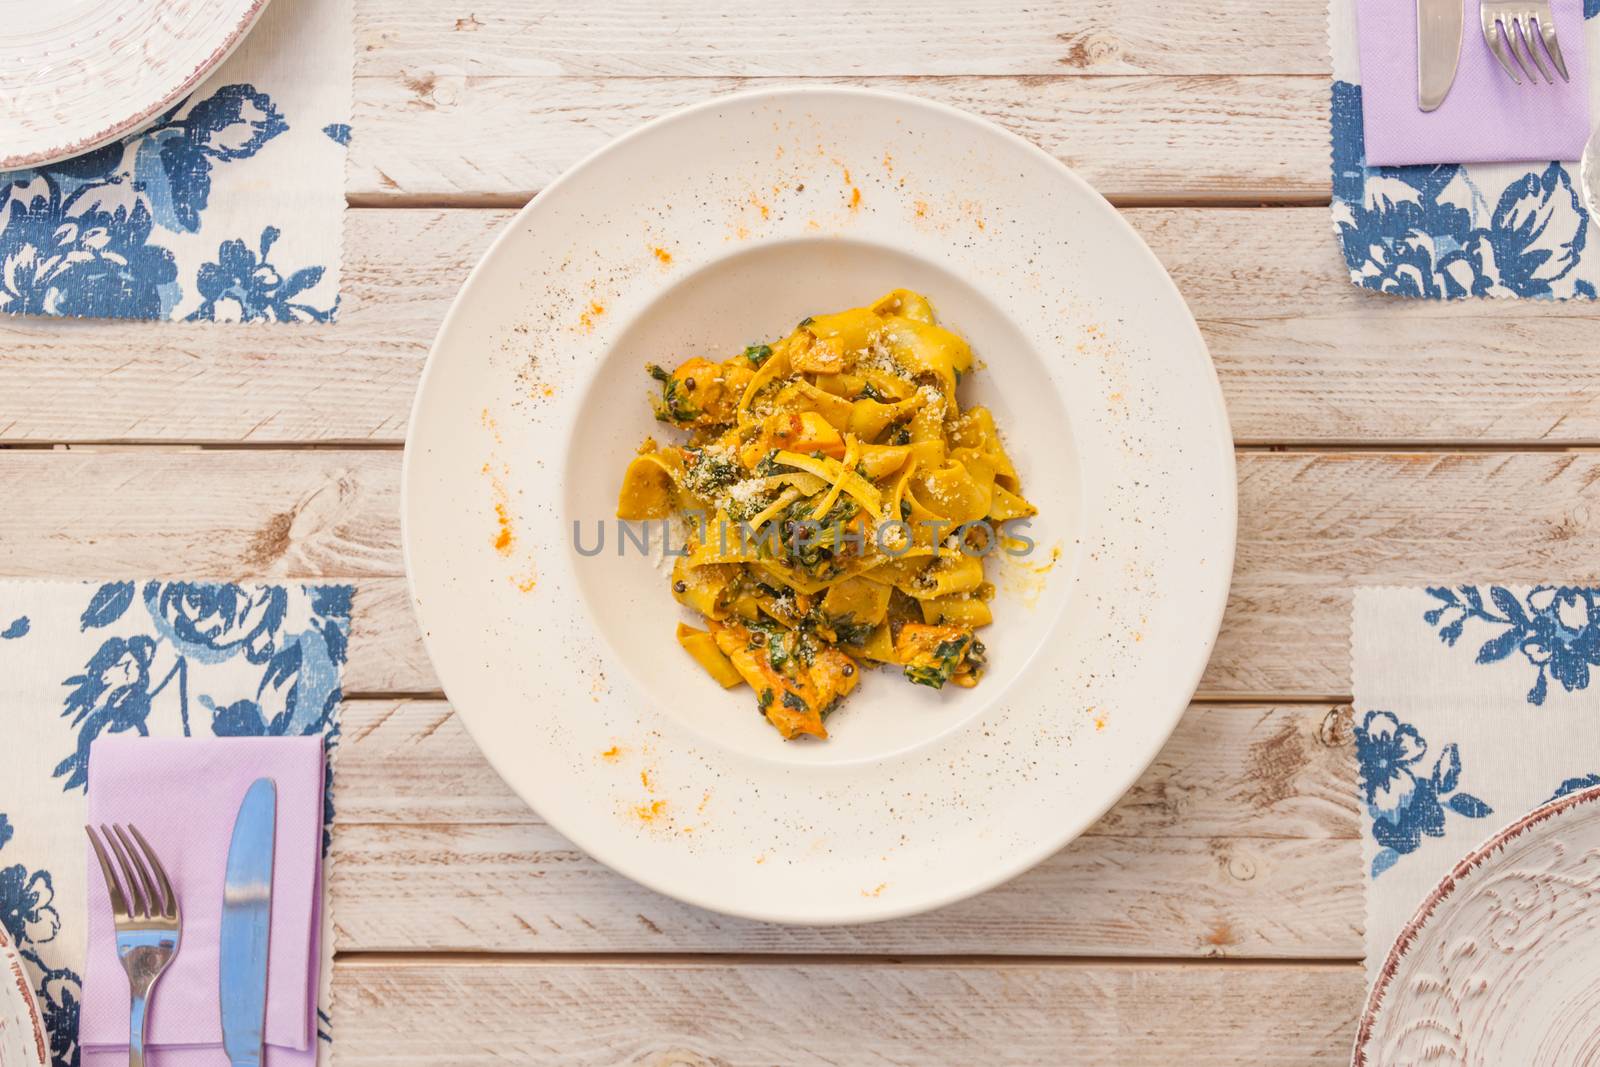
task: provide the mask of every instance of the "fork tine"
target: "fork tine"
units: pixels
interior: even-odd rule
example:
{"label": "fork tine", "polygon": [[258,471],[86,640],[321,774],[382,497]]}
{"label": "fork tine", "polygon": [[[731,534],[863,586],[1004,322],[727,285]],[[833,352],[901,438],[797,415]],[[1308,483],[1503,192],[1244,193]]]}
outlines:
{"label": "fork tine", "polygon": [[1570,82],[1569,76],[1559,44],[1556,29],[1552,19],[1546,19],[1535,13],[1532,20],[1537,27],[1546,50],[1549,56],[1564,82]]}
{"label": "fork tine", "polygon": [[1524,58],[1519,44],[1523,41],[1517,16],[1508,15],[1503,18],[1502,23],[1506,41],[1507,50],[1521,73],[1534,85],[1538,84],[1537,75]]}
{"label": "fork tine", "polygon": [[1529,57],[1538,71],[1548,83],[1553,85],[1555,80],[1554,76],[1546,66],[1540,54],[1540,49],[1537,45],[1531,17],[1525,20],[1521,15],[1514,17],[1518,38],[1522,41]]}
{"label": "fork tine", "polygon": [[147,841],[131,822],[127,828],[141,848],[158,883],[164,900],[160,912],[166,918],[177,918],[177,900],[163,866]]}
{"label": "fork tine", "polygon": [[[1489,19],[1484,26],[1484,35],[1491,50],[1502,67],[1517,85],[1521,85],[1521,79],[1507,52],[1505,37],[1506,37],[1504,24],[1499,19]],[[1516,66],[1520,68],[1520,60]]]}
{"label": "fork tine", "polygon": [[94,850],[101,868],[113,914],[114,920],[121,921],[129,916],[127,902],[112,868],[104,846],[91,826],[85,824],[84,828]]}
{"label": "fork tine", "polygon": [[145,862],[121,825],[117,824],[113,828],[138,877],[148,904],[147,918],[164,914],[165,902],[158,897],[156,887]]}
{"label": "fork tine", "polygon": [[128,858],[124,853],[120,842],[108,826],[102,823],[100,830],[117,861],[128,896],[133,906],[130,910],[130,915],[135,918],[148,918],[149,912]]}

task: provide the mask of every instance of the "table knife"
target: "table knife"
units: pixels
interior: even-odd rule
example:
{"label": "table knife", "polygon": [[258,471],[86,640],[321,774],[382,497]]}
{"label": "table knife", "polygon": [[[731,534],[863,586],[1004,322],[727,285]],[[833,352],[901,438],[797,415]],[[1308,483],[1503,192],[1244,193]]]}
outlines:
{"label": "table knife", "polygon": [[1463,27],[1463,0],[1417,0],[1418,80],[1419,108],[1425,112],[1433,111],[1441,105],[1450,90],[1456,75],[1461,47]]}
{"label": "table knife", "polygon": [[228,856],[220,927],[219,966],[221,1020],[224,1049],[232,1067],[259,1067],[263,1058],[276,806],[276,786],[270,778],[257,779],[246,792],[235,821]]}

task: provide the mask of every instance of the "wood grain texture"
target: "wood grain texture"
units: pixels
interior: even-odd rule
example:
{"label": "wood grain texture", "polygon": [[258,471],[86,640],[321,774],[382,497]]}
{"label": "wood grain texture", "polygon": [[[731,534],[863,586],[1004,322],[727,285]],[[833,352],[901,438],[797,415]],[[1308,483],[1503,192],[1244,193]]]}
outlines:
{"label": "wood grain texture", "polygon": [[0,442],[159,441],[242,444],[403,442],[410,405],[429,345],[462,281],[509,215],[502,212],[353,211],[346,215],[342,301],[338,324],[243,328],[232,324],[179,324],[65,320],[4,316],[0,321]]}
{"label": "wood grain texture", "polygon": [[779,84],[856,84],[926,95],[991,117],[1073,164],[1114,201],[1248,201],[1328,197],[1325,13],[1313,4],[1297,3],[1264,19],[1261,10],[1237,0],[1146,5],[1127,0],[1051,0],[1027,7],[895,0],[866,14],[842,0],[795,6],[611,0],[579,6],[499,0],[469,6],[372,2],[358,13],[355,115],[350,191],[360,201],[523,200],[584,155],[647,119],[718,94]]}
{"label": "wood grain texture", "polygon": [[[1235,838],[1302,840],[1353,839],[1357,836],[1348,706],[1327,704],[1275,705],[1197,704],[1189,708],[1167,745],[1137,784],[1087,833],[1112,837]],[[488,826],[538,824],[542,821],[495,775],[447,702],[436,699],[351,698],[343,705],[336,824],[382,826],[412,823]]]}
{"label": "wood grain texture", "polygon": [[1201,1067],[1297,1067],[1317,1063],[1347,1063],[1363,982],[1354,966],[963,962],[930,964],[678,961],[652,965],[612,962],[392,961],[377,959],[336,964],[334,1001],[340,1065],[646,1064],[658,1067],[741,1067],[772,1064],[937,1067],[941,1065],[1069,1063],[1086,1067],[1162,1067],[1177,1062]]}
{"label": "wood grain texture", "polygon": [[[1201,685],[1204,696],[1245,699],[1338,697],[1349,692],[1349,632],[1352,589],[1357,585],[1496,580],[1594,579],[1600,554],[1600,453],[1353,453],[1245,452],[1239,456],[1240,524],[1235,578],[1218,645]],[[349,693],[426,693],[436,691],[400,581],[398,494],[401,453],[389,450],[90,450],[0,450],[0,572],[21,577],[132,575],[356,579],[365,589],[358,611],[347,680]]]}
{"label": "wood grain texture", "polygon": [[1600,573],[1600,525],[1595,521],[1600,495],[1600,453],[1247,454],[1240,464],[1240,532],[1234,584],[1221,636],[1201,687],[1207,692],[1349,693],[1349,640],[1353,589],[1362,584],[1436,584],[1463,581],[1593,581]]}
{"label": "wood grain texture", "polygon": [[220,452],[185,449],[85,449],[0,451],[0,497],[13,504],[0,518],[0,573],[21,577],[120,575],[348,579],[402,574],[399,551],[399,479],[401,454],[393,451]]}
{"label": "wood grain texture", "polygon": [[1194,706],[1141,781],[1085,836],[1032,871],[975,899],[919,917],[857,927],[789,927],[733,919],[676,903],[609,871],[561,837],[517,799],[492,771],[446,703],[434,701],[351,701],[344,707],[331,890],[337,905],[336,946],[345,951],[671,952],[1094,955],[1360,958],[1362,913],[1359,842],[1347,709],[1322,705],[1281,708]]}
{"label": "wood grain texture", "polygon": [[[1322,77],[1201,75],[1179,77],[998,77],[807,79],[807,84],[850,84],[911,93],[987,116],[1070,165],[1111,201],[1126,204],[1158,202],[1249,203],[1328,199],[1328,82]],[[350,196],[363,205],[418,203],[522,203],[580,159],[651,118],[726,93],[793,84],[794,78],[555,78],[513,75],[484,77],[423,68],[389,77],[358,78],[348,184]]]}
{"label": "wood grain texture", "polygon": [[[1323,208],[1239,210],[1141,209],[1125,212],[1172,272],[1206,336],[1223,385],[1236,438],[1240,443],[1600,444],[1600,349],[1589,342],[1593,320],[1582,306],[1531,301],[1478,301],[1444,304],[1377,297],[1349,286]],[[0,320],[0,442],[179,441],[234,444],[401,443],[411,399],[435,330],[459,285],[510,213],[501,211],[355,210],[347,216],[345,292],[340,324],[243,330],[228,326],[66,322],[8,317]]]}
{"label": "wood grain texture", "polygon": [[1600,352],[1590,340],[1594,311],[1583,304],[1519,300],[1428,301],[1392,298],[1351,285],[1325,208],[1243,210],[1152,210],[1124,212],[1170,271],[1201,327],[1221,380],[1236,441],[1242,444],[1372,445],[1541,444],[1582,445],[1600,443]]}
{"label": "wood grain texture", "polygon": [[579,6],[550,0],[510,0],[441,4],[418,0],[365,0],[357,5],[358,76],[377,77],[435,69],[480,76],[870,76],[1103,74],[1317,74],[1328,72],[1325,11],[1314,3],[1278,4],[1265,19],[1261,5],[1232,0],[1176,0],[1158,5],[1126,0],[1047,0],[1022,6],[991,3],[980,8],[967,0],[886,0],[867,12],[848,0],[818,0],[798,6],[706,3],[702,0],[592,0]]}

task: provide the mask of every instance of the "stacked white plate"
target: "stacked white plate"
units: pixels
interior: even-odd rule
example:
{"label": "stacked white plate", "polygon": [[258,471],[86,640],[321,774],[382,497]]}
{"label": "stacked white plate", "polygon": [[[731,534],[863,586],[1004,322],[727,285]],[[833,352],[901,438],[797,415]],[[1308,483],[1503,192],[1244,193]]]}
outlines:
{"label": "stacked white plate", "polygon": [[37,166],[81,154],[138,131],[202,82],[239,45],[269,0],[53,0],[47,3],[7,3],[0,31],[0,171]]}
{"label": "stacked white plate", "polygon": [[17,951],[0,926],[0,1067],[50,1067],[49,1043],[33,992],[31,980]]}

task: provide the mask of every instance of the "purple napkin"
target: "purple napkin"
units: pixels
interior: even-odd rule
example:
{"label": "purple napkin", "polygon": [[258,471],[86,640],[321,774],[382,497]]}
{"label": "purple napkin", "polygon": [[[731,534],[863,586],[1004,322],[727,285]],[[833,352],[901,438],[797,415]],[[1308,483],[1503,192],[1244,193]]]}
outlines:
{"label": "purple napkin", "polygon": [[1370,165],[1388,165],[1504,161],[1572,161],[1580,158],[1590,132],[1587,70],[1582,0],[1551,0],[1557,33],[1571,82],[1515,85],[1482,39],[1478,0],[1465,0],[1461,54],[1455,80],[1443,104],[1433,112],[1423,113],[1417,106],[1417,33],[1415,0],[1356,0],[1366,159]]}
{"label": "purple napkin", "polygon": [[[235,816],[246,789],[257,777],[271,777],[277,783],[277,815],[266,1023],[267,1065],[312,1065],[317,1056],[315,1014],[319,971],[321,846],[323,822],[323,753],[321,737],[206,739],[115,737],[96,739],[90,754],[88,805],[90,823],[136,823],[164,864],[183,909],[180,951],[156,986],[150,1003],[147,1044],[163,1051],[152,1062],[170,1067],[227,1063],[222,1053],[218,979],[219,930],[226,861]],[[103,880],[91,851],[88,860],[89,932],[80,1033],[84,1067],[127,1063],[128,985],[114,948],[114,931]]]}

